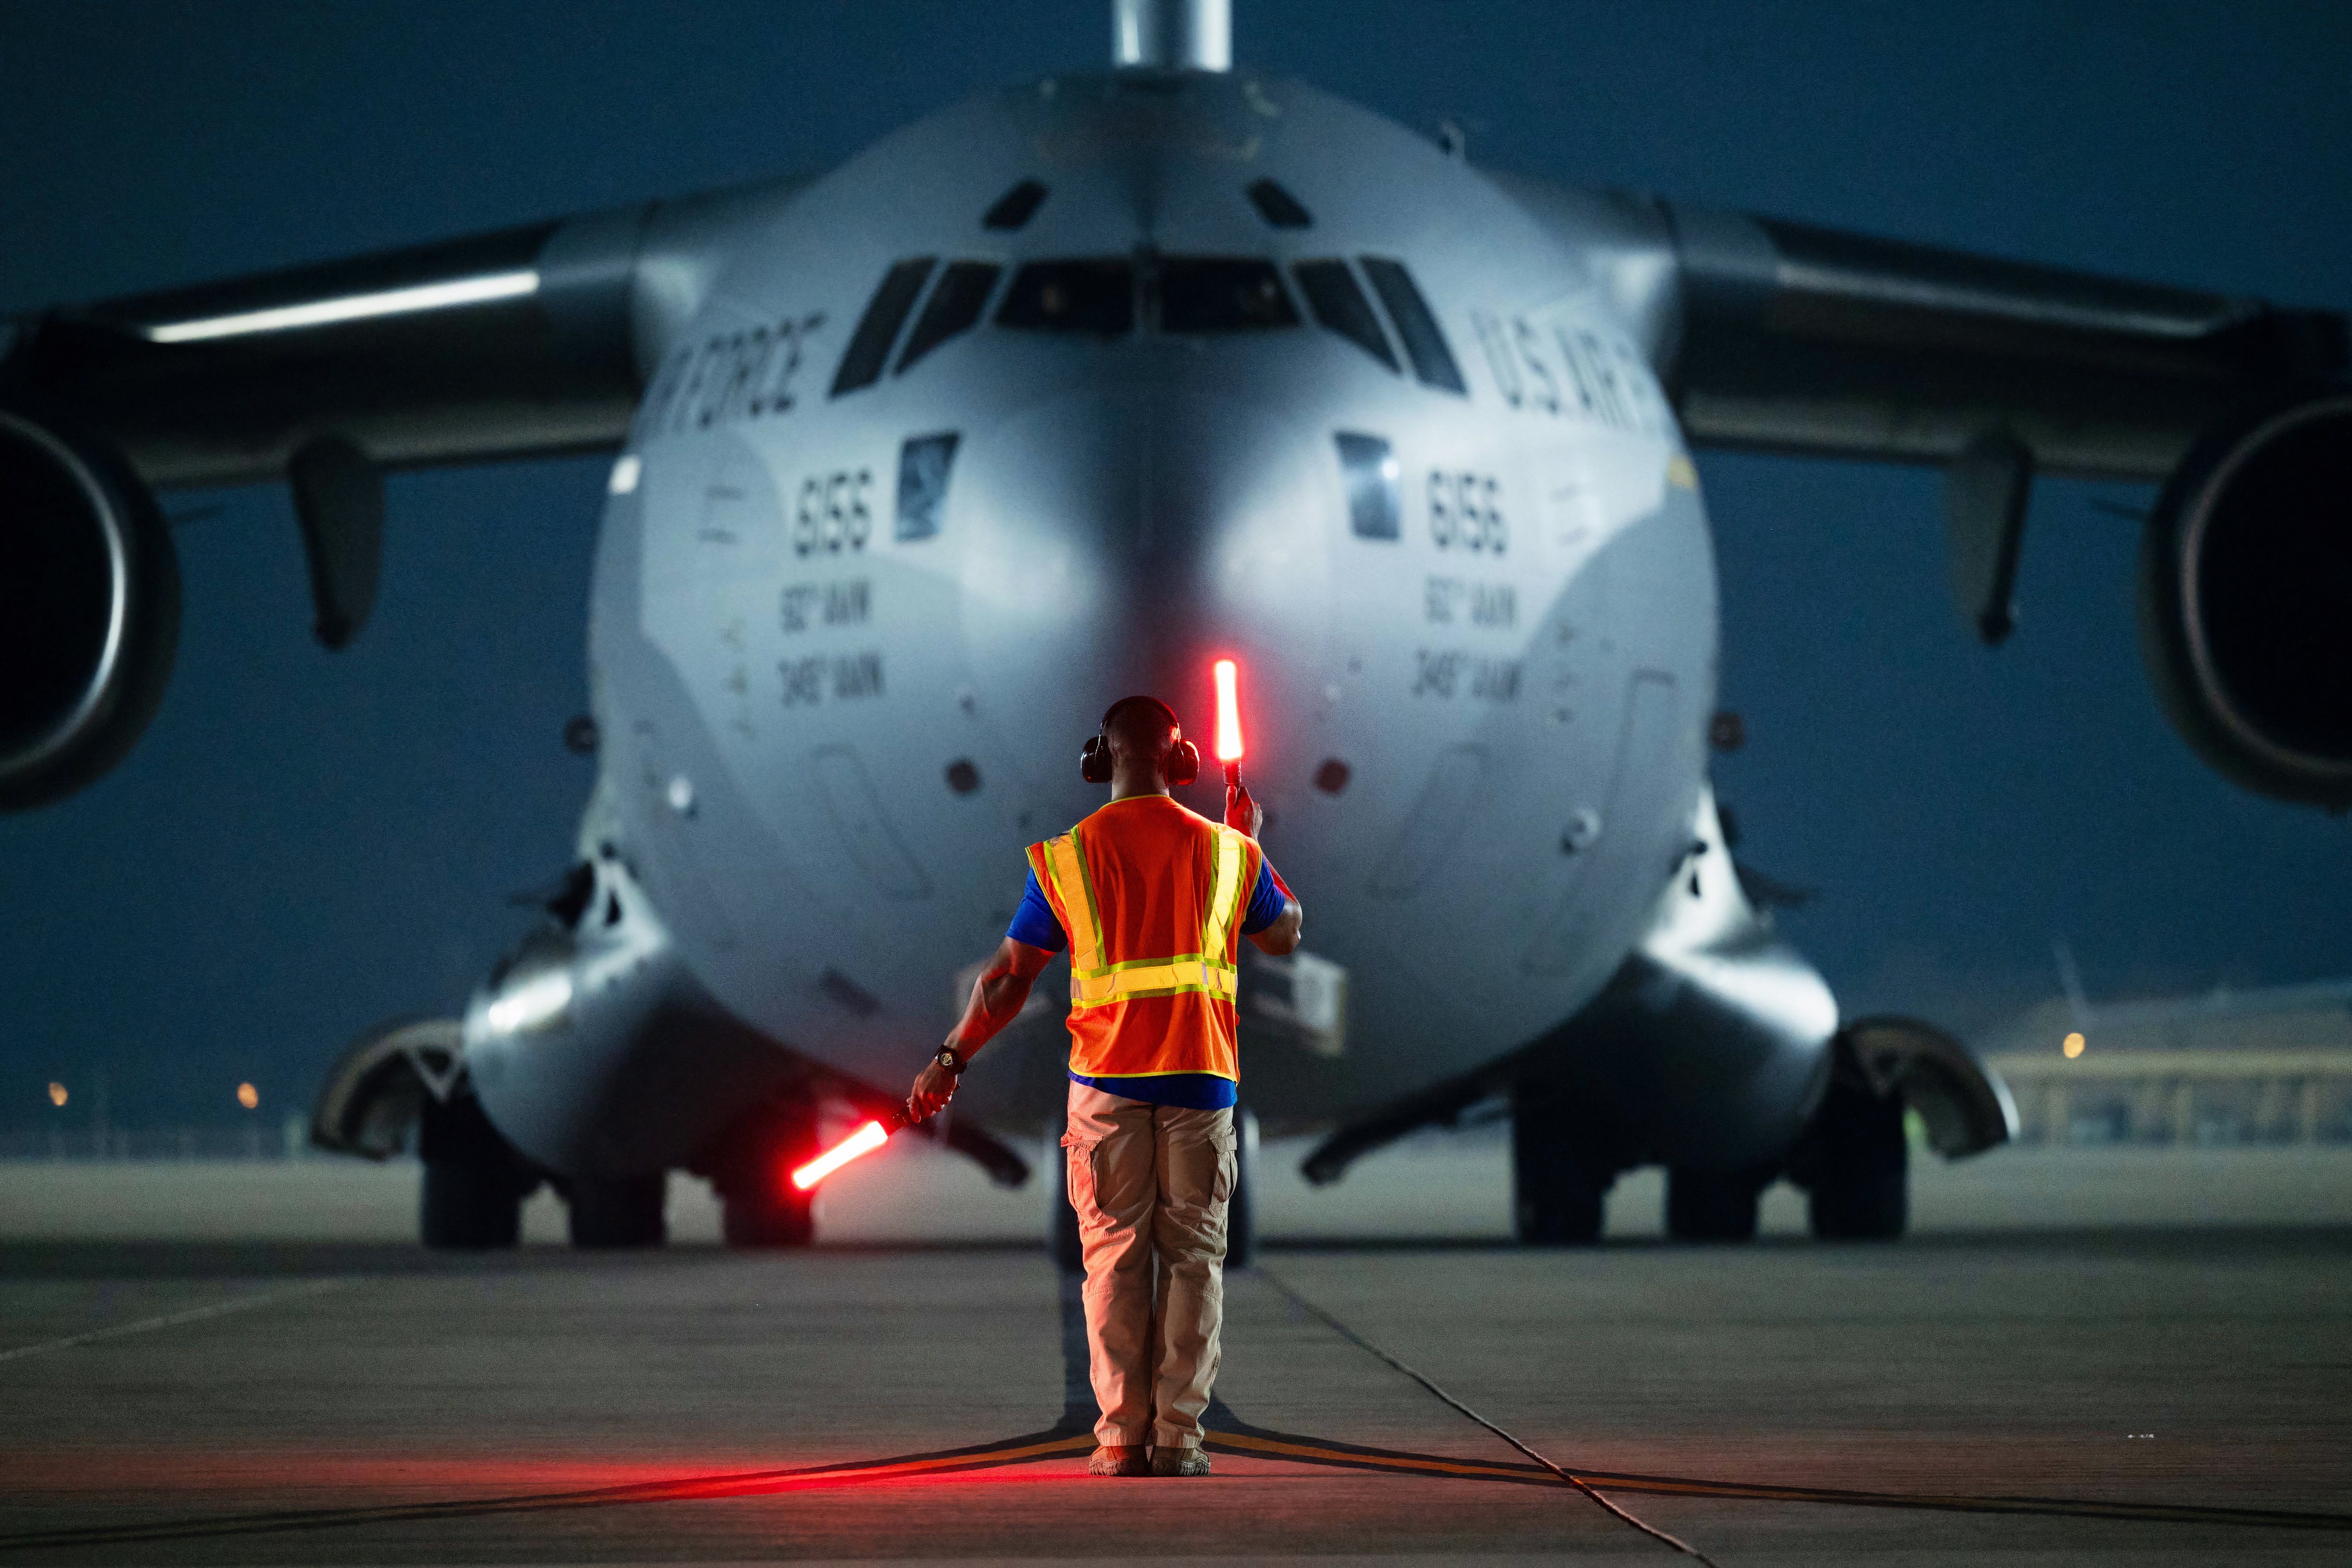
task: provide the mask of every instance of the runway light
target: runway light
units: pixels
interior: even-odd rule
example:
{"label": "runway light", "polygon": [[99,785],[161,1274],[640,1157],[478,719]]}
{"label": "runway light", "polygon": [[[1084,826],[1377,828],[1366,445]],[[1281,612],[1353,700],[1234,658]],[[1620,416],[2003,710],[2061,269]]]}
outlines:
{"label": "runway light", "polygon": [[879,1121],[867,1122],[833,1149],[793,1171],[791,1178],[795,1188],[806,1191],[845,1164],[886,1142],[889,1134]]}
{"label": "runway light", "polygon": [[1219,763],[1233,763],[1240,760],[1244,752],[1238,710],[1236,662],[1231,659],[1219,659],[1213,665],[1216,703],[1215,755]]}
{"label": "runway light", "polygon": [[2069,1058],[2078,1058],[2083,1054],[2085,1045],[2084,1036],[2078,1032],[2071,1032],[2064,1037],[2062,1047],[2063,1055]]}
{"label": "runway light", "polygon": [[47,1085],[48,1097],[53,1106],[62,1108],[68,1103],[68,1095],[66,1087],[60,1083],[52,1081]]}
{"label": "runway light", "polygon": [[250,1081],[238,1084],[236,1093],[236,1098],[240,1105],[249,1110],[257,1108],[259,1097],[256,1088]]}

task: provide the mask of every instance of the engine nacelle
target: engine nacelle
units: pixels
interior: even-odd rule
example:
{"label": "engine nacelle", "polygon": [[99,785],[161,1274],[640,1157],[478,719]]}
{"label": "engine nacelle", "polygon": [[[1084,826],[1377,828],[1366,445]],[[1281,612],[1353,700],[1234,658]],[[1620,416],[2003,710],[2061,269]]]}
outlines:
{"label": "engine nacelle", "polygon": [[2352,805],[2352,390],[2316,395],[2233,421],[2200,442],[2166,486],[2143,537],[2139,603],[2143,651],[2152,681],[2173,722],[2196,751],[2225,775],[2265,795],[2339,809]]}
{"label": "engine nacelle", "polygon": [[159,704],[174,656],[180,615],[180,578],[172,542],[152,497],[122,460],[101,444],[0,408],[0,810],[27,808],[69,795],[110,770],[135,742]]}

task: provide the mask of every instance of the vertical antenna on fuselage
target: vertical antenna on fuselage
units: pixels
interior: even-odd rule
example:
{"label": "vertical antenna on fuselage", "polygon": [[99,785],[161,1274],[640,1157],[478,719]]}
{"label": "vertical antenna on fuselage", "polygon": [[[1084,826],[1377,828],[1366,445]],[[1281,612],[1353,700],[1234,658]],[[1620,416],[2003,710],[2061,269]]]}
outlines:
{"label": "vertical antenna on fuselage", "polygon": [[1187,69],[1223,72],[1232,68],[1230,0],[1113,0],[1113,64],[1119,68]]}

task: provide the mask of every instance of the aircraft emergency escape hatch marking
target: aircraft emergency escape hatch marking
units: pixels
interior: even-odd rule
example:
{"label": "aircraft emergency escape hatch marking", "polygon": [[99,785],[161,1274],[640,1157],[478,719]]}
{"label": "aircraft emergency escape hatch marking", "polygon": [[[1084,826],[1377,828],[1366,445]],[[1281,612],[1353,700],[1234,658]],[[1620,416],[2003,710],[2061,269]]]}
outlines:
{"label": "aircraft emergency escape hatch marking", "polygon": [[1014,231],[1024,226],[1046,197],[1048,188],[1035,179],[1024,179],[1014,185],[992,205],[983,217],[983,226],[993,230]]}
{"label": "aircraft emergency escape hatch marking", "polygon": [[1304,260],[1294,264],[1293,272],[1318,325],[1345,338],[1376,358],[1392,373],[1402,374],[1402,367],[1370,303],[1342,258]]}
{"label": "aircraft emergency escape hatch marking", "polygon": [[1629,681],[1623,718],[1604,804],[1591,831],[1580,833],[1582,811],[1567,825],[1567,834],[1581,837],[1575,853],[1565,856],[1564,878],[1545,922],[1520,958],[1521,969],[1535,975],[1566,973],[1592,950],[1596,921],[1607,913],[1578,896],[1583,882],[1595,877],[1608,879],[1611,870],[1594,871],[1591,867],[1655,841],[1643,825],[1660,813],[1658,802],[1642,798],[1672,764],[1674,750],[1679,742],[1679,691],[1673,676],[1655,670],[1636,670]]}
{"label": "aircraft emergency escape hatch marking", "polygon": [[872,384],[880,376],[899,331],[936,263],[937,258],[922,258],[898,262],[889,268],[860,319],[829,394],[835,398]]}
{"label": "aircraft emergency escape hatch marking", "polygon": [[993,263],[957,260],[943,271],[899,356],[894,374],[903,374],[922,357],[946,341],[971,330],[977,322],[1003,269]]}
{"label": "aircraft emergency escape hatch marking", "polygon": [[1390,443],[1378,436],[1342,431],[1334,437],[1347,491],[1351,532],[1361,538],[1393,541],[1401,537],[1402,503],[1399,468]]}
{"label": "aircraft emergency escape hatch marking", "polygon": [[820,789],[853,860],[889,897],[907,899],[928,897],[931,885],[886,818],[876,789],[854,751],[843,745],[821,748],[814,757]]}
{"label": "aircraft emergency escape hatch marking", "polygon": [[1408,819],[1370,885],[1374,894],[1403,898],[1414,892],[1458,840],[1472,815],[1486,762],[1483,748],[1474,745],[1452,747],[1439,758]]}
{"label": "aircraft emergency escape hatch marking", "polygon": [[895,538],[902,542],[938,535],[961,433],[948,432],[908,438],[902,445],[898,473]]}
{"label": "aircraft emergency escape hatch marking", "polygon": [[1306,208],[1285,188],[1270,178],[1263,178],[1249,185],[1246,193],[1253,205],[1270,226],[1280,228],[1304,228],[1311,226],[1312,219]]}
{"label": "aircraft emergency escape hatch marking", "polygon": [[1359,259],[1397,330],[1422,384],[1466,396],[1466,387],[1440,326],[1404,265],[1393,259],[1366,256]]}

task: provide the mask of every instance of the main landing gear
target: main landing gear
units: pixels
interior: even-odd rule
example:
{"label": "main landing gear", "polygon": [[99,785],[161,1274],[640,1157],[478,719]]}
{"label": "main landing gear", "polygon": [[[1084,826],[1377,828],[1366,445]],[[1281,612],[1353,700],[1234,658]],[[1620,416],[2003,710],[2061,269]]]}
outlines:
{"label": "main landing gear", "polygon": [[[1843,1060],[1817,1112],[1781,1168],[1727,1171],[1673,1165],[1666,1171],[1664,1215],[1666,1233],[1677,1241],[1747,1241],[1756,1237],[1761,1195],[1781,1174],[1808,1193],[1811,1233],[1823,1240],[1885,1240],[1900,1237],[1907,1225],[1907,1143],[1903,1097],[1876,1091],[1865,1077]],[[1604,1130],[1591,1125],[1568,1091],[1530,1083],[1513,1090],[1512,1159],[1515,1233],[1528,1245],[1583,1245],[1597,1242],[1602,1234],[1604,1200],[1618,1171],[1633,1162],[1621,1158]]]}
{"label": "main landing gear", "polygon": [[742,1248],[794,1248],[813,1243],[814,1191],[803,1191],[793,1185],[788,1173],[819,1152],[816,1106],[796,1101],[768,1108],[721,1142],[724,1152],[707,1173],[721,1203],[723,1237],[728,1247]]}
{"label": "main landing gear", "polygon": [[1790,1180],[1808,1190],[1811,1229],[1817,1238],[1840,1240],[1885,1240],[1901,1237],[1907,1224],[1907,1145],[1903,1099],[1894,1094],[1879,1095],[1842,1071],[1836,1073],[1806,1135],[1790,1162]]}
{"label": "main landing gear", "polygon": [[[511,1249],[520,1244],[522,1205],[550,1178],[515,1150],[497,1131],[470,1093],[461,1093],[446,1101],[429,1101],[422,1110],[417,1146],[423,1167],[419,1233],[425,1247],[445,1250]],[[583,1248],[654,1247],[666,1243],[666,1173],[553,1179],[568,1207],[571,1244]]]}
{"label": "main landing gear", "polygon": [[1529,1083],[1517,1086],[1513,1091],[1512,1154],[1515,1234],[1520,1242],[1531,1245],[1579,1245],[1597,1242],[1602,1231],[1604,1198],[1616,1173],[1598,1137],[1580,1126],[1569,1093],[1553,1086]]}
{"label": "main landing gear", "polygon": [[469,1092],[443,1102],[427,1101],[421,1111],[417,1150],[424,1167],[420,1208],[420,1233],[425,1247],[436,1249],[479,1250],[511,1248],[519,1244],[521,1205],[541,1185],[541,1176],[499,1135]]}
{"label": "main landing gear", "polygon": [[667,1172],[646,1175],[605,1176],[572,1179],[562,1186],[568,1206],[570,1240],[574,1247],[594,1249],[655,1248],[667,1244],[666,1209]]}

